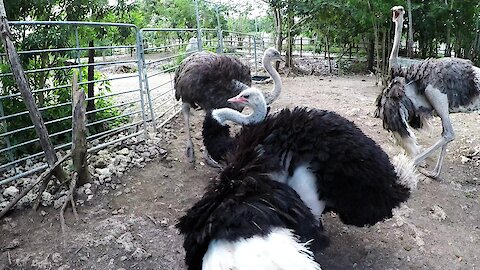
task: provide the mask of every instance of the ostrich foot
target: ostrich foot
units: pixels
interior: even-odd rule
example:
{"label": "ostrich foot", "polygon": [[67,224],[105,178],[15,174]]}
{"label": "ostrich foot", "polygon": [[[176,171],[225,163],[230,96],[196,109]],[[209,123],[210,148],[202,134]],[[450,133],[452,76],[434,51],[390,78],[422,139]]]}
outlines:
{"label": "ostrich foot", "polygon": [[186,147],[186,157],[188,162],[192,164],[196,163],[195,162],[195,156],[193,144],[191,141],[188,141]]}
{"label": "ostrich foot", "polygon": [[427,177],[431,178],[435,180],[440,180],[439,178],[440,172],[438,171],[428,171],[424,169],[419,168],[418,171]]}
{"label": "ostrich foot", "polygon": [[222,166],[210,156],[206,150],[205,149],[204,155],[204,159],[206,163],[207,164],[212,167],[215,168],[222,169]]}

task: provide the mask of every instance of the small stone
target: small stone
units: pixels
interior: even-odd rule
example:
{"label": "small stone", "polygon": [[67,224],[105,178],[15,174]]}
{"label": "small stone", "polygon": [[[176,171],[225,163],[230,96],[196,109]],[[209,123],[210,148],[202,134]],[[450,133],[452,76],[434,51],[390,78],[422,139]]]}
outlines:
{"label": "small stone", "polygon": [[445,220],[447,216],[443,209],[439,206],[438,205],[434,205],[430,210],[430,212],[434,218],[440,221],[441,221]]}
{"label": "small stone", "polygon": [[93,167],[96,168],[104,168],[108,166],[108,162],[104,157],[100,157],[93,163]]}
{"label": "small stone", "polygon": [[89,201],[93,199],[94,195],[88,195],[87,197],[87,201]]}
{"label": "small stone", "polygon": [[108,168],[99,169],[101,168],[96,168],[95,171],[97,173],[100,175],[103,175],[105,178],[110,177],[111,177],[112,173],[110,170],[110,168],[106,167]]}
{"label": "small stone", "polygon": [[70,266],[67,264],[65,264],[61,266],[56,270],[66,270],[70,269]]}
{"label": "small stone", "polygon": [[40,211],[42,212],[40,212],[42,216],[45,216],[49,213],[43,210]]}
{"label": "small stone", "polygon": [[21,245],[21,241],[18,239],[16,238],[14,239],[3,248],[8,249],[14,249],[20,246]]}
{"label": "small stone", "polygon": [[145,249],[138,247],[137,247],[135,251],[132,253],[132,257],[136,260],[143,260],[148,258],[152,256],[151,253],[147,252]]}
{"label": "small stone", "polygon": [[470,158],[463,156],[461,156],[461,163],[464,164],[469,162],[472,160]]}
{"label": "small stone", "polygon": [[15,186],[11,186],[7,188],[6,188],[3,193],[3,196],[13,198],[11,197],[16,197],[19,193],[19,191]]}
{"label": "small stone", "polygon": [[84,191],[86,195],[90,195],[94,193],[92,191],[89,187],[88,189],[84,189],[86,190]]}
{"label": "small stone", "polygon": [[42,193],[42,202],[41,200],[42,205],[46,207],[47,206],[48,206],[52,205],[53,201],[53,195],[46,191]]}
{"label": "small stone", "polygon": [[160,225],[163,227],[168,227],[168,218],[164,218],[160,221]]}
{"label": "small stone", "polygon": [[125,193],[127,194],[131,192],[131,188],[125,188],[124,190],[124,194]]}
{"label": "small stone", "polygon": [[60,254],[61,253],[53,253],[51,257],[53,263],[57,264],[61,262],[63,260]]}
{"label": "small stone", "polygon": [[127,260],[127,256],[121,256],[120,259],[120,261],[126,261]]}
{"label": "small stone", "polygon": [[122,155],[123,155],[125,156],[129,154],[130,152],[131,151],[127,148],[123,148],[116,153]]}

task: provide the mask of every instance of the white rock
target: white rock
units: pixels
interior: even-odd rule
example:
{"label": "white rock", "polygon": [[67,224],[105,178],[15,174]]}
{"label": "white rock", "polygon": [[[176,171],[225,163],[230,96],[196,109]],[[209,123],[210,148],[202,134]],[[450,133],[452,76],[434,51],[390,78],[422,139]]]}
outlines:
{"label": "white rock", "polygon": [[60,263],[63,260],[60,253],[53,253],[51,257],[53,263],[54,262],[56,264]]}
{"label": "white rock", "polygon": [[86,195],[90,195],[93,194],[92,190],[90,188],[86,188],[88,189],[84,189],[86,190],[84,191]]}
{"label": "white rock", "polygon": [[8,197],[15,197],[19,194],[19,190],[14,186],[9,186],[11,187],[6,188],[3,193],[3,196]]}
{"label": "white rock", "polygon": [[42,202],[41,202],[43,206],[48,206],[52,205],[53,201],[53,197],[50,193],[45,191],[45,192],[42,193]]}
{"label": "white rock", "polygon": [[104,175],[105,177],[109,177],[113,174],[112,173],[108,167],[106,168],[97,168],[96,167],[95,172],[101,175]]}
{"label": "white rock", "polygon": [[118,154],[127,156],[125,155],[127,155],[131,152],[130,151],[128,148],[123,148],[116,153]]}
{"label": "white rock", "polygon": [[88,195],[87,197],[87,201],[89,201],[93,199],[94,195]]}

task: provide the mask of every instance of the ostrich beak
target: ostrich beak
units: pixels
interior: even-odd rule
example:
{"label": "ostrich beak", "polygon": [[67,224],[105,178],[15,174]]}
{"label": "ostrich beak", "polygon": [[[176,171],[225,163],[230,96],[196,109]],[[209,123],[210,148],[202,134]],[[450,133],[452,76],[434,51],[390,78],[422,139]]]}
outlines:
{"label": "ostrich beak", "polygon": [[228,102],[233,103],[247,103],[248,101],[247,99],[241,96],[235,96],[237,97],[233,97],[227,100]]}

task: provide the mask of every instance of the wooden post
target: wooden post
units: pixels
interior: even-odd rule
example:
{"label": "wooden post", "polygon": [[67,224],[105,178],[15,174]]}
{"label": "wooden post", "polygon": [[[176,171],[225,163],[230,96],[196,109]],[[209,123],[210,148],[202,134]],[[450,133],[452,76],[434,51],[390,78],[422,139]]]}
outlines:
{"label": "wooden post", "polygon": [[78,179],[77,184],[82,185],[89,181],[90,181],[90,176],[88,171],[86,155],[87,155],[86,126],[85,92],[81,89],[79,89],[78,80],[78,73],[75,69],[72,84],[72,158],[74,170],[78,173]]}
{"label": "wooden post", "polygon": [[[49,166],[53,166],[57,162],[57,157],[54,149],[49,137],[47,130],[33,96],[18,55],[14,46],[9,28],[4,5],[3,0],[0,0],[0,35],[5,48],[6,54],[8,59],[16,82],[25,104],[29,112],[29,115],[35,128],[37,134],[39,138],[40,144],[45,153],[46,160]],[[53,172],[57,179],[61,181],[64,181],[66,177],[62,167],[58,166]]]}

